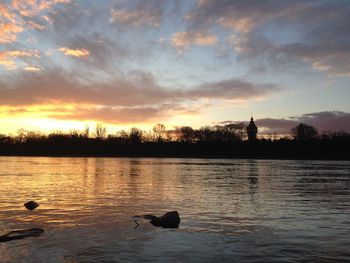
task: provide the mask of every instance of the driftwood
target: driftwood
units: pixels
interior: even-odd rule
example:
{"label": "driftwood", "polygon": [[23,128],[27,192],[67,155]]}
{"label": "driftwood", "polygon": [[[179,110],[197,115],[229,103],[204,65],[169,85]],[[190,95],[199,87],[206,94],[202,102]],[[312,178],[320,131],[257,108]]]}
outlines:
{"label": "driftwood", "polygon": [[19,230],[11,231],[8,233],[4,235],[0,236],[0,242],[8,242],[8,241],[21,239],[29,237],[37,237],[44,233],[44,230],[39,228],[30,228],[32,229]]}

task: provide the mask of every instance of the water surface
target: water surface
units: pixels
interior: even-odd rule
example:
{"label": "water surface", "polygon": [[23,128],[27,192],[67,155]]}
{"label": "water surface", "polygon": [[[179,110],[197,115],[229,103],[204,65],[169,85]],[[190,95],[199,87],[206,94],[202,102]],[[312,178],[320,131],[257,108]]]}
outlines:
{"label": "water surface", "polygon": [[[344,161],[233,160],[132,158],[54,158],[32,157],[0,157],[0,235],[15,229],[39,227],[46,231],[44,235],[0,244],[0,262],[215,262],[350,262],[350,162]],[[134,215],[147,214],[161,215],[172,210],[179,211],[181,218],[180,228],[173,230],[154,227],[145,221],[137,229],[130,218]],[[26,211],[22,204],[30,199],[40,203],[40,207],[33,211]]]}

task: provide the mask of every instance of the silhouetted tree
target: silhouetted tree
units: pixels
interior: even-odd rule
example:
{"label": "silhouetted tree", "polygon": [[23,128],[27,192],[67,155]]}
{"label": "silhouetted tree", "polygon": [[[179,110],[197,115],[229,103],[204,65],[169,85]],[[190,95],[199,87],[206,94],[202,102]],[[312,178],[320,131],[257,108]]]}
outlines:
{"label": "silhouetted tree", "polygon": [[215,132],[210,126],[204,126],[206,127],[201,127],[197,132],[197,137],[199,141],[204,142],[212,142],[217,140]]}
{"label": "silhouetted tree", "polygon": [[312,126],[306,124],[300,123],[299,125],[293,128],[292,129],[291,131],[294,138],[298,141],[306,141],[311,139],[315,139],[318,135],[317,129]]}
{"label": "silhouetted tree", "polygon": [[105,138],[107,134],[107,130],[103,125],[99,123],[100,124],[96,124],[95,133],[95,138],[102,139],[104,139]]}
{"label": "silhouetted tree", "polygon": [[27,132],[25,129],[21,128],[17,130],[17,134],[16,141],[21,142],[21,143],[25,142],[26,138]]}
{"label": "silhouetted tree", "polygon": [[234,124],[230,124],[226,125],[227,128],[230,132],[236,141],[237,140],[243,140],[247,135],[246,127],[244,123],[232,123]]}
{"label": "silhouetted tree", "polygon": [[155,125],[152,130],[153,130],[154,136],[155,141],[160,142],[164,141],[167,137],[166,129],[164,124],[159,123]]}
{"label": "silhouetted tree", "polygon": [[[166,131],[162,124],[157,124],[154,129],[147,133],[137,128],[133,128],[128,132],[122,130],[107,137],[107,130],[100,124],[96,126],[96,139],[89,139],[87,131],[72,130],[68,132],[55,131],[47,135],[36,132],[20,129],[15,136],[0,135],[0,155],[75,155],[93,154],[100,155],[121,155],[126,154],[170,156],[192,156],[226,156],[230,157],[241,156],[249,157],[262,156],[266,157],[311,158],[349,158],[348,151],[350,147],[350,134],[344,131],[332,132],[323,132],[319,137],[317,131],[314,127],[301,123],[292,130],[295,139],[285,138],[280,138],[276,140],[262,139],[255,144],[240,142],[246,136],[245,125],[232,123],[227,125],[206,126],[199,129],[194,129],[188,126],[178,127],[174,130]],[[171,142],[170,138],[175,139],[181,143]]]}
{"label": "silhouetted tree", "polygon": [[182,142],[193,143],[195,139],[195,132],[192,127],[186,126],[182,126],[184,127],[176,127],[176,135],[178,140]]}
{"label": "silhouetted tree", "polygon": [[130,131],[129,138],[130,142],[134,144],[137,143],[141,143],[142,141],[143,134],[142,130],[141,130],[137,128],[133,127],[133,129],[132,127]]}
{"label": "silhouetted tree", "polygon": [[70,138],[76,138],[83,137],[83,134],[81,133],[82,132],[76,129],[73,129],[69,131],[69,134]]}
{"label": "silhouetted tree", "polygon": [[26,142],[31,143],[36,143],[40,141],[40,140],[45,138],[45,136],[39,132],[35,131],[28,131],[26,135]]}
{"label": "silhouetted tree", "polygon": [[122,144],[125,144],[129,142],[129,137],[128,133],[124,130],[119,130],[121,131],[116,132],[116,135],[115,136],[117,141]]}
{"label": "silhouetted tree", "polygon": [[83,136],[84,138],[88,138],[89,137],[90,129],[88,125],[85,125],[85,130],[84,128]]}

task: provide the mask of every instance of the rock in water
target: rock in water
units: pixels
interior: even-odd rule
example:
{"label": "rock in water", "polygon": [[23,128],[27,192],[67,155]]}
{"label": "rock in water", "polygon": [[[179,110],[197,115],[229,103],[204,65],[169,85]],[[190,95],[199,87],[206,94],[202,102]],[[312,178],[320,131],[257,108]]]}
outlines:
{"label": "rock in water", "polygon": [[0,236],[0,242],[8,242],[8,241],[21,239],[29,237],[37,237],[44,233],[44,230],[40,228],[30,228],[32,229],[18,230],[12,231],[4,235]]}
{"label": "rock in water", "polygon": [[25,209],[32,210],[33,210],[39,206],[39,204],[34,201],[30,201],[26,203],[23,205],[27,208]]}
{"label": "rock in water", "polygon": [[179,215],[177,211],[170,211],[172,212],[167,212],[167,213],[160,217],[156,217],[151,220],[150,223],[155,226],[160,226],[164,228],[177,228],[179,227],[180,219]]}

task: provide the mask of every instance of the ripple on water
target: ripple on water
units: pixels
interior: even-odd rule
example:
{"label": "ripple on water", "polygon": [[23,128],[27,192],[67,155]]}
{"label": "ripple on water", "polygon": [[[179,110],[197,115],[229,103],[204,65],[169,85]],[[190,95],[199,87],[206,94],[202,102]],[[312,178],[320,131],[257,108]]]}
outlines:
{"label": "ripple on water", "polygon": [[[309,262],[350,261],[350,236],[348,227],[350,223],[350,162],[263,160],[224,160],[133,158],[54,158],[0,157],[0,212],[1,234],[16,229],[40,227],[45,229],[45,234],[37,238],[30,238],[0,244],[0,262],[136,262],[140,261],[159,262],[230,262],[234,261],[257,262]],[[155,228],[146,221],[142,221],[137,229],[131,217],[135,215],[152,214],[159,216],[171,210],[179,210],[181,218],[180,229],[167,229]],[[29,200],[39,201],[40,207],[33,211],[26,211],[22,204]]]}

